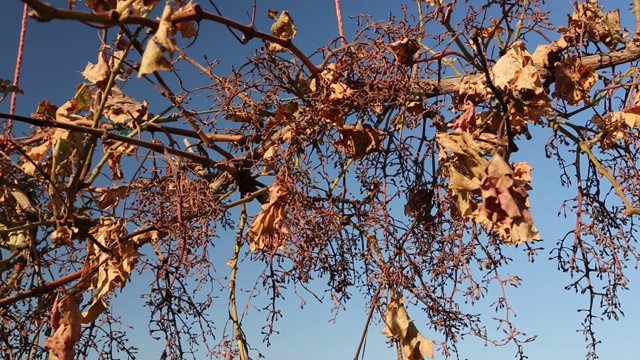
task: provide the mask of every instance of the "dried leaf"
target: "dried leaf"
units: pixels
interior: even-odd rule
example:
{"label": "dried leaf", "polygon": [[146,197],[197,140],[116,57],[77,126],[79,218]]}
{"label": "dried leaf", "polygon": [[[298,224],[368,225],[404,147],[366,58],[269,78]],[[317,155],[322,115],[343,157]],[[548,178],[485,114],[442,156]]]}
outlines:
{"label": "dried leaf", "polygon": [[163,10],[163,12],[160,19],[158,28],[153,39],[157,44],[161,46],[163,51],[167,51],[171,57],[177,49],[176,41],[173,37],[176,32],[171,20],[174,10],[170,5],[166,5]]}
{"label": "dried leaf", "polygon": [[[195,21],[183,21],[175,24],[176,29],[181,33],[181,38],[191,38],[197,35],[197,31]],[[183,6],[176,11],[171,17],[174,18],[191,13],[195,13],[196,4],[192,0],[189,3]]]}
{"label": "dried leaf", "polygon": [[441,133],[436,136],[439,147],[439,157],[443,164],[446,165],[449,173],[449,182],[448,186],[451,191],[453,200],[452,206],[460,216],[467,217],[472,217],[478,206],[478,204],[474,197],[479,191],[481,184],[481,178],[488,163],[486,159],[482,157],[480,148],[470,134],[465,132],[458,132],[454,133]]}
{"label": "dried leaf", "polygon": [[63,296],[62,300],[57,300],[51,311],[51,318],[57,320],[51,323],[54,331],[53,335],[46,339],[44,345],[52,350],[51,351],[49,359],[74,360],[74,347],[80,338],[81,332],[81,324],[82,316],[77,303],[75,297],[63,289],[60,296]]}
{"label": "dried leaf", "polygon": [[554,63],[554,70],[556,81],[555,90],[552,96],[565,100],[571,105],[576,105],[583,101],[588,95],[589,91],[595,84],[598,79],[598,75],[591,66],[583,65],[578,58],[568,57],[561,62]]}
{"label": "dried leaf", "polygon": [[[274,36],[284,39],[293,39],[297,32],[297,30],[291,17],[288,11],[281,11],[275,23],[271,27],[271,31]],[[277,12],[274,12],[274,10],[269,10],[268,15],[273,18],[276,16]]]}
{"label": "dried leaf", "polygon": [[95,321],[101,313],[102,314],[107,308],[107,303],[102,299],[96,299],[90,306],[88,310],[82,313],[82,319],[81,324],[89,324]]}
{"label": "dried leaf", "polygon": [[395,61],[400,64],[404,65],[409,66],[413,64],[413,58],[416,53],[420,47],[419,43],[413,39],[406,38],[389,44],[389,46],[394,56]]}
{"label": "dried leaf", "polygon": [[81,72],[82,76],[94,84],[98,84],[99,88],[103,84],[109,79],[111,72],[108,64],[106,50],[109,49],[105,46],[101,46],[98,56],[98,60],[96,64],[89,62],[83,71]]}
{"label": "dried leaf", "polygon": [[414,323],[408,316],[406,309],[403,304],[404,300],[400,299],[395,299],[389,304],[387,309],[384,314],[385,327],[381,330],[387,337],[398,339],[402,345],[403,353],[406,359],[417,360],[423,360],[425,355],[432,359],[434,355],[433,345],[432,341],[422,335],[417,329]]}
{"label": "dried leaf", "polygon": [[545,92],[540,75],[539,75],[530,55],[522,42],[515,42],[509,49],[506,54],[499,59],[491,70],[492,76],[492,80],[495,86],[504,91],[508,91],[513,94],[526,93],[533,95],[537,94],[541,94]]}
{"label": "dried leaf", "polygon": [[341,82],[337,82],[330,85],[330,95],[328,99],[330,101],[334,101],[345,100],[351,98],[356,92],[346,84]]}
{"label": "dried leaf", "polygon": [[286,215],[285,208],[289,194],[287,189],[277,180],[269,189],[269,201],[262,206],[262,210],[256,217],[247,232],[247,237],[249,241],[251,251],[261,250],[267,247],[267,237],[274,236],[280,234],[288,234],[289,230],[284,225],[284,220]]}
{"label": "dried leaf", "polygon": [[600,145],[602,149],[611,149],[615,147],[618,142],[627,143],[631,140],[630,131],[633,128],[640,127],[640,106],[636,106],[619,111],[613,111],[608,113],[603,116],[595,115],[591,120],[600,130],[602,134],[600,137]]}
{"label": "dried leaf", "polygon": [[516,244],[540,239],[538,231],[533,225],[533,221],[529,208],[528,195],[527,191],[531,189],[529,185],[531,167],[525,163],[519,163],[517,173],[507,164],[501,156],[496,154],[492,158],[487,167],[482,180],[481,195],[483,200],[474,219],[497,233],[506,244]]}
{"label": "dried leaf", "polygon": [[100,188],[94,189],[98,192],[104,192],[100,198],[97,206],[101,209],[106,210],[111,208],[117,206],[120,200],[126,197],[130,186],[124,185],[107,188]]}
{"label": "dried leaf", "polygon": [[[119,124],[123,124],[133,120],[144,120],[145,117],[149,115],[147,109],[147,102],[145,101],[139,102],[123,92],[120,88],[114,86],[111,90],[110,94],[105,106],[104,114],[112,123]],[[131,129],[134,125],[128,124]]]}
{"label": "dried leaf", "polygon": [[51,239],[54,244],[60,244],[68,246],[73,246],[73,234],[79,230],[75,228],[70,228],[67,226],[58,226],[51,235]]}
{"label": "dried leaf", "polygon": [[345,125],[339,128],[340,135],[340,139],[335,142],[335,146],[340,150],[351,155],[353,158],[358,159],[364,157],[377,149],[385,135],[383,131],[368,124],[360,124],[356,125]]}
{"label": "dried leaf", "polygon": [[171,70],[172,68],[171,62],[165,57],[162,50],[156,44],[152,39],[147,42],[147,45],[142,57],[140,67],[138,73],[138,77],[141,77],[147,74],[151,74],[155,71],[164,70]]}

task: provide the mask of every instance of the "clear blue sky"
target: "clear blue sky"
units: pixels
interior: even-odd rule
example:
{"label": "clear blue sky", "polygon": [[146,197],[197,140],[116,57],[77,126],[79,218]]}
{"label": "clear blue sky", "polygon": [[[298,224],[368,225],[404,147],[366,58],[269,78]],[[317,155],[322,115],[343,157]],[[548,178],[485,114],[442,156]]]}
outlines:
{"label": "clear blue sky", "polygon": [[[536,341],[525,346],[529,359],[568,360],[584,358],[585,346],[583,336],[577,332],[583,317],[576,309],[586,306],[588,299],[563,289],[572,279],[556,270],[556,263],[547,260],[548,252],[559,238],[572,229],[573,220],[556,217],[562,200],[573,196],[570,191],[561,187],[555,161],[544,158],[544,142],[549,133],[545,130],[533,130],[533,144],[524,148],[513,160],[527,160],[534,166],[531,202],[534,218],[544,240],[542,245],[545,249],[534,263],[528,263],[520,250],[510,249],[514,262],[504,270],[523,278],[522,287],[509,289],[509,301],[519,315],[515,321],[523,332],[538,336]],[[253,345],[261,348],[267,359],[353,359],[366,318],[365,306],[357,295],[339,315],[336,322],[332,322],[331,303],[319,304],[309,295],[304,309],[300,310],[300,300],[291,292],[282,304],[284,317],[276,323],[281,335],[272,338],[272,346],[267,348],[260,344],[260,331],[265,315],[253,313],[254,321],[245,319],[245,330]],[[82,24],[58,21],[42,25],[30,19],[20,86],[26,92],[18,100],[18,114],[27,115],[34,111],[37,103],[46,98],[58,105],[71,98],[76,84],[83,82],[80,73],[88,61],[95,62],[99,39],[94,30]],[[307,54],[338,36],[333,1],[287,1],[259,0],[258,27],[268,32],[270,22],[264,15],[268,8],[291,11],[299,32],[294,42]],[[602,359],[632,360],[638,357],[635,342],[640,334],[640,311],[637,307],[640,277],[636,271],[629,270],[632,290],[620,295],[626,316],[617,322],[613,321],[597,323],[596,334],[602,341],[598,352]],[[247,57],[252,49],[262,45],[256,40],[244,46],[237,43],[222,25],[203,23],[196,45],[188,51],[208,54],[210,58],[221,57],[221,71],[239,59]],[[141,348],[139,359],[157,359],[163,343],[154,343],[146,334],[145,309],[138,307],[141,303],[133,283],[126,287],[116,302],[113,311],[138,328],[132,341]],[[22,6],[18,0],[4,0],[0,17],[0,78],[12,80]],[[368,1],[342,0],[347,37],[354,35],[355,22],[348,17],[362,13],[368,13],[381,20],[387,19],[389,12],[399,13],[400,4],[406,4],[411,11],[416,6],[408,1]],[[487,347],[479,340],[469,337],[459,344],[462,359],[511,359],[516,349],[510,345],[501,348]],[[395,350],[386,346],[380,323],[370,326],[365,359],[377,360],[394,359]],[[251,0],[225,1],[216,2],[225,15],[247,23]],[[565,25],[569,1],[547,1],[555,23]],[[224,264],[231,256],[232,234],[222,235],[221,246],[216,247],[221,263],[217,268],[226,272]],[[429,331],[427,325],[428,321],[417,308],[408,311],[425,336],[438,340],[440,336]],[[144,97],[156,98],[150,88],[147,93],[142,80],[133,80],[126,89],[140,100]],[[627,11],[629,2],[601,1],[601,5],[621,6],[628,26],[633,26]],[[490,319],[493,313],[487,302],[479,302],[474,310]],[[257,270],[246,264],[239,275],[250,283]],[[226,294],[220,293],[220,314],[226,313]],[[10,101],[0,102],[0,111],[7,112]],[[152,111],[159,111],[164,105],[151,102]],[[55,5],[66,6],[67,1],[49,1]],[[200,99],[203,109],[208,107],[205,99]],[[206,10],[211,8],[207,2],[200,2]],[[499,296],[494,292],[489,294],[490,299]],[[471,0],[476,5],[485,1]],[[444,358],[436,352],[436,358]]]}

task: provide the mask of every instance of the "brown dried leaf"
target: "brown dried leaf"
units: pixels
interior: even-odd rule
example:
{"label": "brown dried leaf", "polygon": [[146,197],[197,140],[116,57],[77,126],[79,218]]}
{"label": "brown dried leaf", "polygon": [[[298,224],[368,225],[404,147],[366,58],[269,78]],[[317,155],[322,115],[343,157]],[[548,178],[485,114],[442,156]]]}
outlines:
{"label": "brown dried leaf", "polygon": [[507,91],[515,95],[522,93],[532,94],[531,95],[544,93],[545,91],[542,85],[542,80],[536,68],[530,55],[522,42],[515,42],[509,49],[506,54],[499,59],[491,70],[492,76],[492,80],[495,86],[504,91]]}
{"label": "brown dried leaf", "polygon": [[474,217],[477,222],[496,232],[507,245],[516,244],[540,239],[538,231],[533,225],[533,221],[529,208],[528,195],[527,191],[531,189],[529,183],[531,167],[525,163],[518,163],[518,174],[507,164],[501,156],[496,154],[489,163],[482,180],[481,193],[483,201]]}
{"label": "brown dried leaf", "polygon": [[472,217],[476,210],[478,205],[473,195],[478,193],[481,183],[481,178],[488,163],[486,159],[482,157],[480,148],[475,141],[470,133],[462,132],[457,132],[455,133],[440,133],[436,136],[439,147],[439,157],[443,164],[446,165],[449,172],[449,182],[448,186],[452,193],[453,203],[453,207],[462,217]]}
{"label": "brown dried leaf", "polygon": [[398,339],[402,345],[403,353],[406,359],[416,360],[420,360],[424,359],[423,354],[433,359],[434,355],[433,345],[432,341],[422,335],[417,329],[413,321],[409,318],[402,298],[396,298],[388,306],[384,314],[385,327],[381,330],[387,337]]}
{"label": "brown dried leaf", "polygon": [[249,241],[251,251],[263,250],[267,245],[265,238],[279,234],[288,234],[289,230],[283,224],[285,217],[285,208],[289,194],[287,189],[277,180],[269,189],[269,201],[262,206],[262,210],[256,217],[247,232],[247,237]]}
{"label": "brown dried leaf", "polygon": [[101,313],[102,314],[107,308],[107,303],[102,299],[96,299],[90,306],[88,310],[82,313],[82,319],[81,324],[89,324],[95,321]]}
{"label": "brown dried leaf", "polygon": [[164,70],[171,70],[172,68],[171,62],[164,56],[163,52],[159,46],[151,39],[147,43],[147,45],[142,57],[140,67],[138,73],[138,77],[141,77],[147,74],[151,74],[155,71]]}
{"label": "brown dried leaf", "polygon": [[[291,17],[288,11],[281,11],[275,23],[271,27],[271,31],[274,36],[284,39],[293,39],[297,32],[297,30]],[[278,12],[273,10],[269,10],[268,13],[269,17],[274,18],[277,16]]]}
{"label": "brown dried leaf", "polygon": [[333,102],[343,100],[349,99],[354,95],[356,91],[351,88],[346,84],[341,82],[337,82],[330,85],[330,94],[328,100]]}
{"label": "brown dried leaf", "polygon": [[60,296],[63,296],[62,300],[56,300],[51,311],[51,318],[57,320],[52,323],[54,334],[45,340],[45,346],[51,349],[50,355],[49,359],[74,360],[74,347],[80,338],[81,332],[81,324],[82,316],[77,303],[75,297],[62,288]]}
{"label": "brown dried leaf", "polygon": [[79,230],[76,227],[70,228],[66,226],[59,226],[53,231],[51,235],[51,239],[54,244],[60,244],[68,246],[73,246],[73,234]]}
{"label": "brown dried leaf", "polygon": [[413,64],[413,58],[416,53],[420,47],[419,43],[413,39],[406,38],[389,44],[389,46],[394,56],[395,61],[400,64],[404,65],[409,66]]}
{"label": "brown dried leaf", "polygon": [[104,114],[112,123],[121,124],[125,123],[131,120],[141,120],[148,115],[147,106],[147,101],[139,102],[123,92],[120,88],[114,86],[111,90],[110,94],[105,106]]}
{"label": "brown dried leaf", "polygon": [[[191,38],[196,36],[197,32],[195,21],[183,21],[175,24],[176,29],[181,33],[181,38]],[[172,17],[176,17],[195,12],[196,4],[191,0],[189,3],[183,6],[176,11],[175,12]]]}
{"label": "brown dried leaf", "polygon": [[591,0],[583,2],[576,2],[574,8],[574,12],[569,19],[568,27],[568,31],[575,32],[577,36],[595,41],[604,43],[611,49],[615,48],[617,44],[624,41],[619,33],[622,29],[620,25],[620,18],[619,9],[605,14],[602,11],[597,0]]}
{"label": "brown dried leaf", "polygon": [[555,90],[552,96],[565,100],[571,105],[576,105],[583,101],[588,95],[589,91],[595,84],[598,79],[598,74],[591,66],[583,65],[578,58],[568,57],[561,62],[554,63],[554,70],[556,81]]}
{"label": "brown dried leaf", "polygon": [[83,72],[82,70],[81,75],[94,84],[98,84],[99,88],[103,84],[109,79],[111,72],[108,62],[106,51],[108,48],[105,46],[101,46],[98,56],[98,60],[96,64],[88,62]]}
{"label": "brown dried leaf", "polygon": [[111,208],[117,206],[120,200],[126,197],[130,186],[122,185],[108,188],[95,188],[96,192],[103,192],[103,194],[100,198],[97,206],[101,209],[106,210]]}
{"label": "brown dried leaf", "polygon": [[640,126],[640,106],[636,106],[619,111],[613,111],[608,113],[603,116],[595,115],[591,120],[601,131],[600,146],[604,149],[610,149],[615,147],[617,142],[627,143],[631,139],[630,134],[630,129]]}
{"label": "brown dried leaf", "polygon": [[[132,239],[125,241],[119,240],[127,233],[123,221],[116,221],[110,218],[102,217],[98,225],[91,228],[90,232],[95,240],[87,242],[87,256],[83,270],[83,280],[77,287],[87,290],[94,289],[93,298],[97,299],[109,294],[118,287],[124,287],[129,276],[141,254],[137,251],[139,244]],[[108,248],[111,252],[104,252],[102,248]],[[101,246],[96,245],[95,242],[99,242]]]}
{"label": "brown dried leaf", "polygon": [[358,159],[364,157],[377,149],[385,135],[383,131],[368,124],[360,124],[356,125],[345,125],[339,128],[340,138],[335,144],[336,148],[352,156],[353,158]]}
{"label": "brown dried leaf", "polygon": [[157,30],[153,39],[157,44],[161,46],[162,50],[168,52],[171,57],[177,49],[176,40],[173,38],[176,32],[176,30],[171,22],[171,18],[173,14],[174,10],[170,5],[166,5],[163,10],[163,12],[159,21],[159,25]]}

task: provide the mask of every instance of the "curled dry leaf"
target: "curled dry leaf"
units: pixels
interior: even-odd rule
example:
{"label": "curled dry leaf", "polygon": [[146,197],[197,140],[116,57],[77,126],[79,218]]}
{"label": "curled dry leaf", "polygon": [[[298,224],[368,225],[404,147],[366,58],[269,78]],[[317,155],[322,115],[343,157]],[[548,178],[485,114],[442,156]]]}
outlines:
{"label": "curled dry leaf", "polygon": [[[273,35],[279,38],[288,40],[294,38],[297,32],[297,30],[291,17],[288,11],[284,11],[280,12],[273,10],[268,10],[268,16],[273,19],[277,19],[271,27],[271,31]],[[268,50],[272,52],[283,52],[287,49],[278,44],[274,43],[268,43]]]}
{"label": "curled dry leaf", "polygon": [[476,123],[476,119],[475,104],[472,102],[467,100],[462,104],[457,107],[464,112],[459,116],[449,125],[451,128],[465,132],[469,132],[475,128]]}
{"label": "curled dry leaf", "polygon": [[111,69],[109,68],[106,51],[109,47],[102,46],[98,54],[98,60],[96,64],[89,62],[82,73],[81,71],[82,76],[92,83],[95,84],[102,84],[106,82],[109,78],[111,73]]}
{"label": "curled dry leaf", "polygon": [[353,158],[358,159],[364,157],[377,149],[385,135],[383,131],[368,124],[360,124],[356,125],[345,125],[339,128],[340,138],[335,144],[336,148],[352,156]]}
{"label": "curled dry leaf", "polygon": [[447,167],[449,174],[449,182],[448,186],[451,191],[454,200],[452,206],[462,217],[470,217],[474,214],[478,204],[473,196],[480,188],[482,175],[488,163],[486,159],[482,157],[480,148],[470,134],[465,132],[457,132],[455,133],[441,133],[437,135],[437,140],[439,147],[439,157],[441,162]]}
{"label": "curled dry leaf", "polygon": [[[110,94],[105,106],[104,114],[112,123],[119,124],[123,124],[132,120],[142,120],[149,115],[147,109],[147,102],[145,101],[139,102],[123,92],[120,88],[114,86],[111,90]],[[131,127],[134,127],[130,124],[127,124]]]}
{"label": "curled dry leaf", "polygon": [[381,330],[387,337],[398,339],[402,345],[403,352],[405,359],[418,360],[423,360],[425,355],[433,359],[434,355],[433,345],[432,341],[422,335],[417,329],[415,325],[408,315],[403,303],[405,301],[401,298],[396,298],[388,306],[384,314],[385,327]]}
{"label": "curled dry leaf", "polygon": [[[110,218],[100,218],[100,224],[93,227],[90,232],[93,236],[94,240],[87,242],[87,254],[82,273],[82,281],[77,285],[79,289],[87,290],[96,289],[91,297],[95,300],[110,295],[113,290],[119,287],[124,287],[129,276],[141,254],[137,251],[140,244],[132,239],[121,241],[122,237],[127,233],[123,221],[116,221]],[[110,252],[103,251],[106,247]]]}
{"label": "curled dry leaf", "polygon": [[516,165],[517,173],[508,165],[500,155],[496,154],[492,158],[485,171],[482,181],[481,190],[482,202],[474,217],[477,222],[483,224],[488,228],[495,231],[506,244],[516,244],[540,239],[538,231],[533,224],[533,220],[529,209],[528,192],[531,188],[529,183],[532,179],[529,174],[532,169],[527,163],[520,163]]}
{"label": "curled dry leaf", "polygon": [[591,66],[583,65],[578,58],[568,57],[561,62],[554,63],[554,70],[556,81],[555,86],[555,90],[552,96],[566,101],[571,105],[576,105],[583,101],[588,95],[589,91],[595,84],[598,79],[598,74]]}
{"label": "curled dry leaf", "polygon": [[[191,38],[196,36],[197,32],[196,28],[195,21],[182,21],[175,24],[176,29],[181,33],[181,38]],[[196,12],[196,5],[192,0],[189,3],[179,8],[172,16],[173,18],[185,15]]]}
{"label": "curled dry leaf", "polygon": [[51,239],[54,244],[60,244],[68,246],[73,246],[73,234],[79,230],[75,228],[70,228],[67,226],[58,226],[51,235]]}
{"label": "curled dry leaf", "polygon": [[575,33],[576,37],[584,38],[603,43],[612,50],[619,43],[625,42],[619,32],[623,29],[620,24],[620,16],[619,9],[605,14],[602,12],[597,0],[589,0],[591,1],[577,2],[574,7],[574,12],[569,19],[568,29],[564,30],[570,33]]}
{"label": "curled dry leaf", "polygon": [[395,61],[400,64],[404,65],[409,66],[413,64],[413,58],[416,53],[420,47],[419,43],[413,39],[406,38],[389,44],[389,46],[394,56]]}
{"label": "curled dry leaf", "polygon": [[59,295],[62,299],[58,298],[51,309],[52,328],[54,332],[50,337],[46,339],[44,345],[51,350],[49,360],[74,360],[74,347],[79,340],[81,335],[81,324],[82,316],[75,298],[72,294],[63,289]]}
{"label": "curled dry leaf", "polygon": [[607,113],[604,116],[596,115],[590,120],[601,130],[600,141],[600,147],[605,150],[614,148],[618,142],[625,143],[630,140],[630,130],[640,126],[640,107],[636,106],[622,111],[615,111]]}
{"label": "curled dry leaf", "polygon": [[120,200],[126,197],[128,193],[129,187],[128,185],[123,185],[119,186],[105,188],[95,188],[96,192],[102,192],[103,194],[100,198],[98,202],[98,207],[101,209],[106,210],[111,208],[117,206]]}
{"label": "curled dry leaf", "polygon": [[256,217],[247,232],[247,237],[249,241],[251,251],[263,250],[267,245],[267,238],[281,234],[288,234],[289,230],[284,225],[284,221],[286,216],[285,209],[289,193],[286,187],[282,184],[282,180],[277,180],[269,189],[269,201],[262,206],[262,210]]}
{"label": "curled dry leaf", "polygon": [[153,38],[149,40],[142,56],[141,63],[138,73],[138,77],[160,70],[170,70],[172,67],[170,61],[165,57],[164,52],[168,52],[170,56],[178,49],[174,37],[175,33],[175,29],[170,20],[174,10],[170,5],[166,5],[163,11],[158,28]]}

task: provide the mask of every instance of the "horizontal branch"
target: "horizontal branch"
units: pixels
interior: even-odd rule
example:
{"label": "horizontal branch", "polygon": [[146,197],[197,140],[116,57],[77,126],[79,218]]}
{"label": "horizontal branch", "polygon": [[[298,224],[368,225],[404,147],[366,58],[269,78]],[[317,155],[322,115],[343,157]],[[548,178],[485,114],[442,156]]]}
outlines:
{"label": "horizontal branch", "polygon": [[[87,23],[100,24],[106,27],[113,27],[122,24],[128,24],[144,26],[157,31],[160,21],[143,17],[130,15],[122,16],[115,10],[95,13],[57,8],[49,4],[36,0],[21,0],[34,10],[28,15],[42,22],[47,22],[55,19],[66,20],[73,20]],[[194,4],[190,9],[182,14],[170,18],[173,24],[190,21],[200,21],[204,19],[219,23],[242,32],[246,41],[253,38],[257,38],[277,44],[287,49],[302,61],[309,70],[312,76],[318,74],[320,71],[299,48],[292,43],[291,39],[280,38],[264,32],[258,31],[251,25],[246,25],[242,24],[220,15],[204,11],[198,4]]]}
{"label": "horizontal branch", "polygon": [[64,129],[81,133],[93,135],[105,140],[114,140],[148,149],[163,155],[165,151],[173,155],[188,159],[200,164],[212,166],[217,165],[217,162],[207,157],[198,155],[191,152],[179,150],[172,147],[124,136],[111,133],[106,130],[79,125],[73,123],[56,121],[47,119],[39,119],[3,113],[0,113],[0,118],[9,119],[22,122],[41,127],[51,127]]}
{"label": "horizontal branch", "polygon": [[[599,54],[585,56],[580,59],[582,64],[592,67],[597,70],[619,65],[640,59],[640,38],[633,38],[627,44],[627,46],[621,49]],[[469,81],[480,81],[484,78],[484,74],[480,73],[475,73],[466,75],[444,78],[436,80],[434,79],[420,80],[414,86],[414,91],[428,97],[433,97],[439,95],[457,93],[461,83]],[[550,69],[539,65],[535,65],[540,76],[544,79],[552,77],[553,73]]]}

